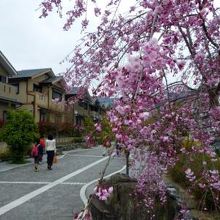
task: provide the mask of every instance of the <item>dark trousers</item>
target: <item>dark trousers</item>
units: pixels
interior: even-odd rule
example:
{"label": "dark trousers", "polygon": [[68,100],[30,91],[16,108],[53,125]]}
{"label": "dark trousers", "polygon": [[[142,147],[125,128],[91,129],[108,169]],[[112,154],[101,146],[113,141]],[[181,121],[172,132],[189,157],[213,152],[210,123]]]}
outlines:
{"label": "dark trousers", "polygon": [[35,164],[39,164],[39,156],[34,156],[34,162]]}
{"label": "dark trousers", "polygon": [[42,162],[43,156],[43,146],[41,145],[40,144],[38,148],[39,162]]}
{"label": "dark trousers", "polygon": [[48,167],[52,168],[50,167],[53,165],[54,151],[47,151],[47,161]]}

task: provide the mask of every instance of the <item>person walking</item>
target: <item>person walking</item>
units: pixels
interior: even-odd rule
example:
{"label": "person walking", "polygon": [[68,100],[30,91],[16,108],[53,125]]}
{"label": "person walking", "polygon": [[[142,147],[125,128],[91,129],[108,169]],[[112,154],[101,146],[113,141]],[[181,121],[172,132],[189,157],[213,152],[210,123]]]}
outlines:
{"label": "person walking", "polygon": [[47,138],[45,144],[46,145],[47,161],[48,166],[48,170],[52,170],[53,161],[56,151],[56,142],[53,136],[54,135],[49,134],[48,136],[48,140]]}
{"label": "person walking", "polygon": [[31,155],[34,159],[34,170],[35,172],[39,171],[38,167],[39,163],[39,145],[40,145],[38,141],[37,141],[33,144],[32,148]]}
{"label": "person walking", "polygon": [[115,145],[116,147],[116,155],[119,157],[121,153],[121,147],[119,143],[117,141]]}
{"label": "person walking", "polygon": [[43,160],[43,156],[45,149],[45,140],[43,136],[41,136],[40,138],[39,145],[40,143],[39,150],[39,162],[42,162]]}

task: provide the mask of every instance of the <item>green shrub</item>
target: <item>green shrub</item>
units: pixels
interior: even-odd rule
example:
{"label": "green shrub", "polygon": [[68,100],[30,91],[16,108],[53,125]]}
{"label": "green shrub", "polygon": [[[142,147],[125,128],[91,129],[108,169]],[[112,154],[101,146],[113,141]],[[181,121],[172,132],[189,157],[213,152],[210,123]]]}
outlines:
{"label": "green shrub", "polygon": [[85,117],[84,122],[84,134],[86,135],[94,131],[95,128],[94,123],[91,117]]}
{"label": "green shrub", "polygon": [[38,128],[40,135],[45,136],[49,134],[51,134],[55,135],[57,131],[58,130],[57,125],[56,123],[48,122],[39,122],[38,124]]}
{"label": "green shrub", "polygon": [[17,163],[23,163],[24,161],[24,157],[27,153],[27,151],[31,143],[35,141],[39,136],[37,126],[34,121],[34,119],[31,113],[27,111],[23,110],[18,110],[16,111],[9,111],[8,113],[7,122],[5,126],[3,128],[1,132],[1,137],[0,139],[4,140],[9,146],[9,147],[11,154],[12,162]]}
{"label": "green shrub", "polygon": [[[202,175],[203,171],[208,169],[209,170],[218,170],[220,173],[220,161],[219,157],[216,161],[212,161],[210,157],[207,155],[200,153],[192,153],[188,155],[183,154],[179,155],[178,161],[173,168],[170,169],[168,173],[171,176],[172,180],[180,185],[184,188],[187,188],[191,186],[191,185],[185,174],[186,169],[189,168],[193,171],[194,175],[199,179],[203,181],[206,181]],[[202,189],[196,184],[191,188],[190,189],[194,198],[198,201],[199,207],[197,207],[202,209],[202,208],[206,207],[208,210],[212,210],[216,209],[215,205],[215,201],[213,199],[212,192],[208,189]]]}
{"label": "green shrub", "polygon": [[73,140],[74,143],[80,143],[84,142],[84,138],[82,137],[74,137]]}
{"label": "green shrub", "polygon": [[103,139],[99,137],[96,137],[96,142],[98,145],[102,145],[103,143]]}

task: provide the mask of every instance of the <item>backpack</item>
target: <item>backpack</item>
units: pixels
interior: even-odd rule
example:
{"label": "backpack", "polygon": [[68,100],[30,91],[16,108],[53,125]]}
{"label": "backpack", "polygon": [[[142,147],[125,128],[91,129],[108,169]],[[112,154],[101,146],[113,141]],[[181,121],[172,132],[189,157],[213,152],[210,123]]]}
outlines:
{"label": "backpack", "polygon": [[38,145],[35,145],[32,147],[31,156],[34,157],[38,156]]}

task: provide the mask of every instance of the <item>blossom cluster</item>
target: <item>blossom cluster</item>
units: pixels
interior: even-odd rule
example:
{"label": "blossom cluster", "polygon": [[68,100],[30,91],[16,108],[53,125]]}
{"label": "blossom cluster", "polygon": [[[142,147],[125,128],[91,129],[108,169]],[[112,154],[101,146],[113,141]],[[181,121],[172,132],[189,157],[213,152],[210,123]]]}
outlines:
{"label": "blossom cluster", "polygon": [[99,185],[97,186],[96,186],[94,190],[95,194],[98,198],[100,200],[107,200],[107,198],[111,195],[113,191],[113,187],[112,186],[108,187],[104,187],[100,185]]}
{"label": "blossom cluster", "polygon": [[[89,3],[94,4],[94,15],[101,18],[96,32],[85,34],[80,45],[76,46],[73,57],[69,59],[71,67],[65,75],[66,80],[80,85],[89,86],[94,79],[101,82],[95,90],[95,94],[117,97],[112,110],[108,112],[108,117],[117,141],[121,143],[129,151],[134,152],[134,164],[139,164],[137,175],[138,181],[138,192],[144,194],[145,205],[151,210],[158,194],[161,202],[165,201],[166,188],[163,181],[163,177],[169,169],[173,168],[181,155],[191,156],[199,153],[213,161],[217,159],[212,144],[219,132],[220,115],[219,110],[220,78],[220,32],[219,11],[215,8],[212,0],[201,1],[169,0],[160,1],[156,0],[137,0],[135,5],[131,5],[128,16],[116,12],[123,1],[117,0],[109,0],[104,11],[100,10],[95,1],[76,0],[72,9],[66,13],[68,17],[64,27],[67,31],[76,19],[83,18],[82,29],[86,29],[88,22],[86,12]],[[214,199],[219,205],[218,195],[220,191],[219,185],[220,177],[215,169],[211,170],[206,165],[201,172],[202,178],[198,179],[194,172],[192,167],[188,167],[184,172],[191,185],[215,190]],[[54,8],[52,6],[60,7],[60,1],[45,0],[42,4],[44,17]],[[174,76],[180,78],[182,84],[168,85],[168,79]],[[98,195],[101,199],[105,198],[109,191],[97,188]],[[95,125],[98,131],[102,129],[99,125]],[[139,152],[148,152],[143,154]]]}

